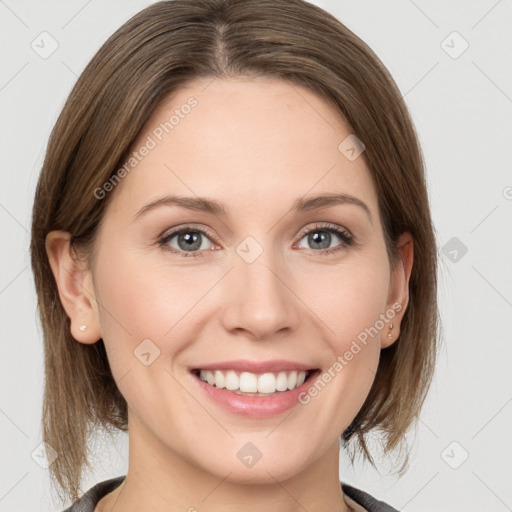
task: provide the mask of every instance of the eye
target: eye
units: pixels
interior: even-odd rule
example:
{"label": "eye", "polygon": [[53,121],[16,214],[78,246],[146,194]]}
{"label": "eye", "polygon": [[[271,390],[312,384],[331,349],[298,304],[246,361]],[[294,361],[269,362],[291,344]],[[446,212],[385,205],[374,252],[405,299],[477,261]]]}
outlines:
{"label": "eye", "polygon": [[159,241],[159,245],[164,247],[166,250],[184,257],[188,257],[203,256],[203,251],[214,248],[208,246],[208,240],[211,244],[210,238],[215,238],[205,230],[190,226],[186,226],[180,229],[176,229],[164,235]]}
{"label": "eye", "polygon": [[[334,253],[347,247],[353,244],[354,239],[350,232],[344,228],[328,224],[326,225],[316,224],[314,228],[302,233],[302,237],[299,243],[299,247],[304,248],[301,244],[302,240],[306,240],[306,244],[309,244],[311,248],[322,254]],[[342,242],[337,244],[336,243],[336,239]],[[332,244],[334,241],[334,248]]]}
{"label": "eye", "polygon": [[[166,250],[174,254],[184,257],[193,257],[204,256],[205,250],[214,250],[214,244],[210,241],[216,237],[206,229],[189,225],[170,231],[160,238],[158,243]],[[302,233],[299,243],[299,248],[306,248],[301,245],[302,239],[306,241],[316,253],[322,254],[335,253],[346,248],[354,243],[354,239],[350,232],[344,228],[329,224],[325,225],[317,223],[314,227]],[[338,238],[338,244],[335,243]],[[334,248],[332,244],[334,241]]]}

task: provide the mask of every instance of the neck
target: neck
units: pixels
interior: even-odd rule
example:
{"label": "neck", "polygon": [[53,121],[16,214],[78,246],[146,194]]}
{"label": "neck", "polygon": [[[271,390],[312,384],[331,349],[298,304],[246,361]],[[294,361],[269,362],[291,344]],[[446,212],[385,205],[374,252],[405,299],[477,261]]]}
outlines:
{"label": "neck", "polygon": [[254,479],[251,473],[240,476],[238,466],[221,474],[204,470],[209,466],[208,461],[202,461],[203,466],[185,458],[161,443],[152,436],[137,423],[137,435],[133,435],[135,424],[130,430],[129,468],[125,479],[121,485],[101,500],[95,511],[104,512],[135,512],[141,510],[151,510],[155,512],[195,512],[199,511],[220,512],[275,510],[282,512],[302,512],[306,510],[329,510],[335,512],[348,512],[352,510],[345,501],[339,478],[339,447],[337,441],[311,464],[300,471],[289,475],[273,474],[271,463],[259,467],[260,471]]}

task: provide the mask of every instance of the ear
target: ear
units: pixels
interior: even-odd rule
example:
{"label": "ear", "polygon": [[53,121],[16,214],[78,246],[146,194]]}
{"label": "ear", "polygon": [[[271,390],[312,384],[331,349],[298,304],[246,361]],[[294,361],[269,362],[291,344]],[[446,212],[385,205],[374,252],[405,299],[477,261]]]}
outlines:
{"label": "ear", "polygon": [[[71,322],[71,333],[74,339],[82,343],[89,344],[96,343],[101,337],[97,306],[91,273],[86,267],[86,263],[78,259],[74,250],[70,245],[70,233],[63,231],[51,231],[46,238],[46,249],[58,289],[60,300]],[[87,327],[83,330],[79,329],[83,325]]]}
{"label": "ear", "polygon": [[[394,311],[395,315],[386,326],[381,336],[381,348],[386,348],[396,341],[400,332],[400,325],[408,305],[409,297],[409,281],[413,264],[413,239],[411,233],[405,232],[399,238],[397,243],[398,255],[399,260],[391,273],[388,301],[386,311]],[[391,325],[394,326],[390,330]]]}

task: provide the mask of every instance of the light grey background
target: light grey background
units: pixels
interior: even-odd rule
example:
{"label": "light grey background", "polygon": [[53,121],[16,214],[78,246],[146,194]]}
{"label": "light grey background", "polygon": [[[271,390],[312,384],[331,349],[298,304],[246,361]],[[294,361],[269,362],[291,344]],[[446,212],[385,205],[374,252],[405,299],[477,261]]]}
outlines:
{"label": "light grey background", "polygon": [[[512,406],[511,345],[512,293],[512,167],[509,159],[512,142],[512,0],[458,1],[395,0],[391,1],[313,1],[333,14],[371,46],[393,75],[411,111],[424,150],[433,212],[441,252],[440,301],[444,335],[436,376],[416,431],[410,434],[412,454],[410,471],[401,479],[387,474],[393,463],[384,459],[380,466],[381,475],[359,462],[353,469],[342,458],[340,478],[407,512],[512,511],[512,445],[511,434]],[[150,3],[146,0],[103,1],[95,0],[28,1],[0,0],[0,153],[1,157],[0,222],[2,227],[0,301],[2,340],[0,403],[0,511],[59,511],[59,505],[50,489],[47,471],[36,463],[40,441],[40,415],[43,380],[42,344],[28,250],[33,196],[49,133],[77,76],[107,37],[131,16]],[[127,473],[127,438],[122,434],[112,446],[98,439],[94,473],[88,473],[83,485],[84,491],[100,480]],[[59,45],[52,55],[44,59],[30,47],[34,40],[43,52],[40,34],[46,30]],[[51,40],[46,38],[44,48],[51,49]]]}

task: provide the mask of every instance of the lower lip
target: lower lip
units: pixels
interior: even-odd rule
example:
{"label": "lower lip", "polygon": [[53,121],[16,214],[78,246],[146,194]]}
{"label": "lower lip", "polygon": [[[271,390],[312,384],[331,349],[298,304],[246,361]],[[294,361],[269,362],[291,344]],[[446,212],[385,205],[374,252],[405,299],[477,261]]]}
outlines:
{"label": "lower lip", "polygon": [[302,392],[306,392],[321,372],[316,369],[302,385],[292,390],[281,392],[277,392],[273,395],[265,396],[251,396],[241,395],[223,388],[218,388],[203,381],[196,375],[192,373],[194,379],[209,398],[230,412],[235,414],[253,418],[264,418],[273,417],[283,413],[290,409],[299,403],[299,396]]}

